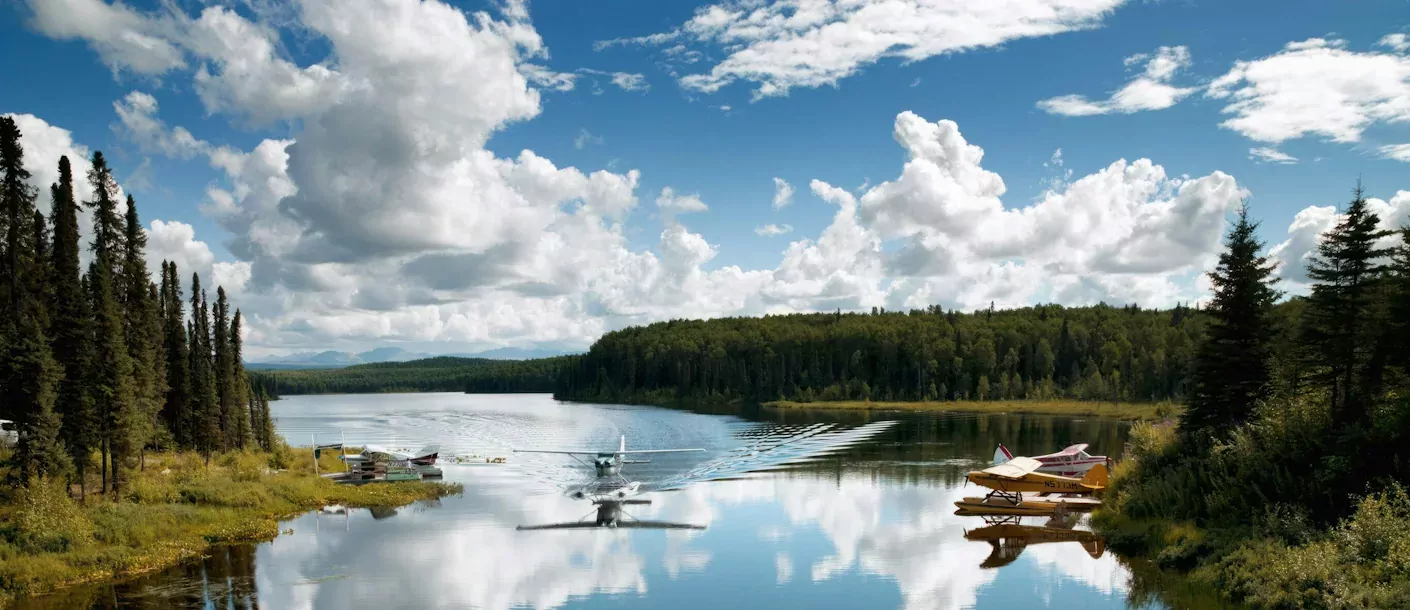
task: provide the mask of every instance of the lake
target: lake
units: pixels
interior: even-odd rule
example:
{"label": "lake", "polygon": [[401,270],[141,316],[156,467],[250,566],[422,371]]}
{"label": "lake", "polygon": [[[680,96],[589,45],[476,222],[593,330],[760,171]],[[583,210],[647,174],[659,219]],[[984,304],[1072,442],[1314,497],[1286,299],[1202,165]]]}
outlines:
{"label": "lake", "polygon": [[[649,407],[560,403],[545,395],[445,394],[293,396],[272,404],[279,432],[295,446],[338,441],[417,449],[428,443],[440,444],[446,480],[464,484],[464,495],[400,508],[312,513],[287,521],[273,542],[219,549],[210,558],[136,580],[34,601],[23,607],[64,607],[79,597],[95,607],[320,609],[381,608],[571,609],[638,608],[706,609],[752,607],[829,608],[1182,608],[1197,592],[1162,590],[1148,568],[1132,568],[1097,542],[1064,540],[1003,545],[986,540],[982,518],[955,516],[953,501],[982,492],[964,481],[964,472],[988,466],[1000,441],[1020,456],[1045,453],[1082,441],[1096,454],[1119,455],[1131,424],[1109,420],[1034,415],[733,409],[699,412]],[[563,457],[510,454],[510,447],[611,449],[624,434],[629,449],[701,447],[704,453],[654,455],[649,464],[627,466],[630,478],[667,490],[645,494],[651,503],[622,506],[619,521],[700,529],[599,528],[522,531],[519,527],[592,522],[599,516],[590,502],[570,498],[561,490],[584,476]],[[896,423],[859,442],[845,432],[885,419]],[[776,463],[848,442],[833,454],[793,466]],[[484,465],[484,456],[508,456],[506,465]],[[455,465],[455,456],[479,465]]]}

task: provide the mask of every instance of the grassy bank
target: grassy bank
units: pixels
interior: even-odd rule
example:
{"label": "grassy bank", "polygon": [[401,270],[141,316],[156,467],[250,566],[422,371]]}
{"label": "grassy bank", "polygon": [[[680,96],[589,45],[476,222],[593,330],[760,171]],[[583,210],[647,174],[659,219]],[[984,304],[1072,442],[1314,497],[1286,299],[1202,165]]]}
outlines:
{"label": "grassy bank", "polygon": [[1181,409],[1179,405],[1167,402],[1153,403],[1122,403],[1067,400],[1013,400],[1009,401],[923,401],[901,402],[865,401],[816,401],[812,402],[778,401],[763,403],[767,407],[790,409],[894,410],[940,411],[995,413],[1025,413],[1113,418],[1127,420],[1157,420],[1178,415]]}
{"label": "grassy bank", "polygon": [[[39,595],[78,584],[122,579],[162,569],[205,553],[212,545],[269,540],[279,534],[278,520],[330,504],[353,506],[395,506],[461,492],[458,485],[418,482],[355,486],[337,485],[314,474],[311,450],[284,450],[276,454],[230,453],[214,456],[208,466],[198,455],[187,453],[148,455],[145,470],[133,472],[117,498],[89,495],[86,501],[72,500],[61,484],[44,484],[10,491],[6,503],[0,507],[0,607],[20,597]],[[320,468],[340,468],[335,457],[327,454],[320,461]]]}

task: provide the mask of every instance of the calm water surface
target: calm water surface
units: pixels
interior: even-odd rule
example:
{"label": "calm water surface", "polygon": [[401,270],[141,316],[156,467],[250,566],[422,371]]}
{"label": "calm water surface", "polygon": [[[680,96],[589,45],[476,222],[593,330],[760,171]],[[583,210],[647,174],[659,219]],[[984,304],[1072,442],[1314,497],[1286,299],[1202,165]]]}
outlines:
{"label": "calm water surface", "polygon": [[[684,610],[730,608],[1163,608],[1187,605],[1158,589],[1097,543],[1033,542],[1002,547],[982,539],[983,519],[954,516],[954,500],[981,492],[962,478],[966,471],[987,465],[999,441],[1020,454],[1046,453],[1078,441],[1090,443],[1092,453],[1119,454],[1130,425],[1109,420],[1027,415],[758,410],[704,413],[655,408],[560,403],[541,395],[406,394],[291,397],[272,404],[279,431],[294,445],[337,440],[412,448],[435,442],[444,456],[483,463],[483,456],[510,456],[505,466],[445,464],[445,479],[465,484],[465,495],[396,509],[311,513],[284,523],[285,533],[269,543],[223,548],[205,560],[126,583],[90,588],[35,602],[33,607],[250,608],[298,609],[401,608],[671,608]],[[630,448],[704,447],[707,453],[654,457],[651,464],[628,467],[632,479],[675,489],[647,494],[651,504],[624,506],[622,519],[701,526],[698,530],[624,529],[516,530],[520,526],[594,521],[595,508],[560,491],[583,476],[560,458],[509,454],[510,447],[610,448],[625,434]],[[758,458],[760,448],[802,446],[826,423],[834,432],[882,420],[898,421],[870,439],[802,465],[776,466]]]}

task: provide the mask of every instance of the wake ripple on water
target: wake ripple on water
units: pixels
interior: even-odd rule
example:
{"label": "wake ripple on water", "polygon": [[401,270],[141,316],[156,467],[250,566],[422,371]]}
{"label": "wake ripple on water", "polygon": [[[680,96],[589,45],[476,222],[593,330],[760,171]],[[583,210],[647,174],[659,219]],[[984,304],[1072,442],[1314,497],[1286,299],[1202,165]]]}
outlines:
{"label": "wake ripple on water", "polygon": [[[695,483],[739,477],[751,473],[777,469],[808,462],[839,452],[871,439],[897,422],[881,421],[855,427],[832,424],[815,424],[804,426],[750,423],[737,426],[730,436],[733,441],[726,446],[707,447],[706,459],[691,465],[682,459],[655,457],[645,466],[630,464],[624,466],[624,478],[641,483],[641,492],[676,490]],[[547,458],[536,456],[531,458],[515,460],[515,468],[526,475],[562,489],[578,487],[595,479],[589,468],[555,456]]]}

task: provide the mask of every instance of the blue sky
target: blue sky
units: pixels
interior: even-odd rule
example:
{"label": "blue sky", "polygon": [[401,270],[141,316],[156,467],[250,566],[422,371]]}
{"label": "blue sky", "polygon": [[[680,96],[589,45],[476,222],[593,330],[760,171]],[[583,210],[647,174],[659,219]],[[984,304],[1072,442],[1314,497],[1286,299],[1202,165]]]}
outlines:
{"label": "blue sky", "polygon": [[[655,319],[887,305],[1132,301],[1155,307],[1202,296],[1197,277],[1218,250],[1215,218],[1247,194],[1268,243],[1291,270],[1335,217],[1324,206],[1342,204],[1359,177],[1391,222],[1410,214],[1410,132],[1410,4],[1397,0],[1350,3],[1073,0],[1012,0],[1006,6],[888,0],[863,10],[821,2],[693,4],[677,2],[452,3],[465,25],[442,5],[388,0],[330,13],[316,0],[271,9],[267,3],[107,3],[102,0],[34,0],[0,5],[0,70],[22,76],[0,91],[0,112],[29,115],[108,155],[147,220],[163,220],[161,252],[233,284],[255,317],[251,340],[257,352],[389,344],[453,349],[528,344],[583,346],[602,331]],[[907,150],[895,132],[952,120],[964,141],[983,150],[982,162],[933,159],[906,167],[925,145]],[[508,168],[443,180],[476,156],[480,138],[494,159],[528,169],[521,150],[579,175],[515,177]],[[565,183],[600,170],[622,181],[639,171],[631,193],[570,218],[595,187]],[[289,167],[237,174],[213,159],[249,156],[265,141],[288,141]],[[815,179],[850,192],[856,212],[839,221],[840,198],[821,199],[808,184]],[[1073,187],[1124,158],[1126,181]],[[708,210],[657,201],[663,188],[698,197]],[[295,186],[285,197],[249,192],[272,178]],[[792,204],[775,210],[776,177],[792,185]],[[1140,158],[1164,169],[1164,177],[1129,171]],[[1166,209],[1183,184],[1189,186],[1189,208]],[[232,194],[229,208],[213,209],[210,187]],[[380,43],[357,29],[386,22]],[[408,137],[405,151],[382,147],[395,134]],[[764,225],[789,226],[787,235],[758,235]],[[124,123],[113,104],[123,100],[136,122]],[[956,143],[943,127],[925,141]],[[1143,78],[1128,96],[1107,97]],[[1002,177],[1002,195],[985,180]],[[418,226],[445,229],[429,237]]]}

